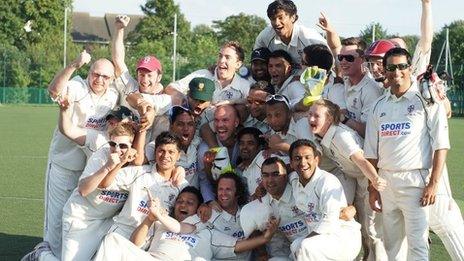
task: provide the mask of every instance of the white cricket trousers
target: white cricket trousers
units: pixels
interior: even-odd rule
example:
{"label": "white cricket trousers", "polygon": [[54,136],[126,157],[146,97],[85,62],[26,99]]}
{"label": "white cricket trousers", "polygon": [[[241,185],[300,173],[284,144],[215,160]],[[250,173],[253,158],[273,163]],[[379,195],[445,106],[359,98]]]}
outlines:
{"label": "white cricket trousers", "polygon": [[97,251],[102,240],[105,236],[113,223],[112,218],[104,219],[83,220],[83,219],[74,217],[64,214],[63,217],[62,253],[61,255],[62,261],[79,260],[90,260]]}
{"label": "white cricket trousers", "polygon": [[353,220],[354,221],[341,221],[341,225],[339,230],[332,234],[326,234],[318,235],[308,238],[297,238],[291,245],[291,251],[297,261],[309,261],[332,260],[343,261],[354,260],[360,252],[361,246],[361,239],[360,224]]}
{"label": "white cricket trousers", "polygon": [[[388,260],[396,260],[400,261],[407,260],[429,260],[428,229],[429,211],[429,207],[421,207],[420,202],[428,174],[428,170],[416,170],[400,172],[389,171],[380,169],[378,174],[387,181],[387,186],[385,190],[380,192],[382,204],[382,215],[384,243],[388,258]],[[407,251],[400,251],[406,238],[407,240]]]}
{"label": "white cricket trousers", "polygon": [[461,212],[458,205],[452,197],[449,181],[449,177],[446,165],[443,170],[438,189],[435,203],[430,206],[430,218],[429,225],[431,230],[437,234],[443,243],[452,260],[455,261],[464,261],[464,224]]}
{"label": "white cricket trousers", "polygon": [[45,187],[45,198],[44,237],[44,241],[49,242],[53,254],[59,259],[61,259],[61,252],[62,244],[61,246],[62,234],[62,222],[63,208],[73,191],[77,186],[82,171],[75,171],[66,169],[58,165],[53,163],[49,159],[47,167]]}
{"label": "white cricket trousers", "polygon": [[102,242],[94,259],[94,261],[105,261],[103,260],[112,261],[116,260],[121,261],[129,261],[133,260],[142,261],[152,261],[156,259],[147,252],[141,249],[136,246],[126,238],[119,234],[115,233],[109,233]]}

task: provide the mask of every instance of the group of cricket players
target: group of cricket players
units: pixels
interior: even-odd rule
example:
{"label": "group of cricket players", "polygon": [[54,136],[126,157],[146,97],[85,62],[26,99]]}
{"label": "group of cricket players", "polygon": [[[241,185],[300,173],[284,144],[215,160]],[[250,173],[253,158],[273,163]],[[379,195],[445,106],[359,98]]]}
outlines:
{"label": "group of cricket players", "polygon": [[[461,211],[452,197],[445,158],[449,149],[448,119],[452,114],[446,94],[446,85],[429,66],[433,33],[430,0],[416,1],[421,5],[420,38],[412,56],[406,49],[404,41],[399,38],[377,40],[369,46],[360,38],[351,37],[341,40],[328,18],[322,12],[318,22],[326,37],[298,23],[297,6],[290,0],[275,0],[266,8],[270,24],[257,36],[251,56],[234,40],[220,46],[216,65],[209,65],[165,86],[161,84],[163,66],[154,53],[141,58],[135,66],[136,76],[131,74],[125,62],[124,30],[131,21],[127,15],[116,16],[111,47],[112,57],[91,62],[91,55],[84,51],[53,78],[48,88],[50,96],[59,106],[58,125],[53,134],[46,170],[44,240],[21,260],[430,260],[429,230],[433,231],[442,241],[452,260],[464,260],[464,226]],[[73,73],[88,63],[90,68],[86,79]],[[245,54],[250,56],[250,65],[245,65]]]}

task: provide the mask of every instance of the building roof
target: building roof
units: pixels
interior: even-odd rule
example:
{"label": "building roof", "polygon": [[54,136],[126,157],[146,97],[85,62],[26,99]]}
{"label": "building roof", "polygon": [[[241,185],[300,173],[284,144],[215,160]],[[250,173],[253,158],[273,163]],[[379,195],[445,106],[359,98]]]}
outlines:
{"label": "building roof", "polygon": [[[94,17],[89,15],[91,14],[84,12],[73,12],[72,21],[72,30],[71,34],[74,42],[93,43],[99,43],[108,44],[111,40],[112,35],[114,34],[114,23],[115,17],[119,14],[114,14],[108,13],[101,17]],[[126,29],[124,38],[126,38],[128,34],[134,30],[137,25],[144,16],[140,15],[130,15],[131,21]]]}

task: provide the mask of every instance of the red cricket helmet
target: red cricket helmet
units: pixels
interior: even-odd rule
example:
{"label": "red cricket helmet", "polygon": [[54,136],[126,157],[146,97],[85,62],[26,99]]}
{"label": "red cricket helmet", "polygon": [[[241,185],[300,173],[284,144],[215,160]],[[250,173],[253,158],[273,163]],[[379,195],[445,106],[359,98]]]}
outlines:
{"label": "red cricket helmet", "polygon": [[368,57],[381,57],[383,58],[386,52],[395,47],[395,46],[391,41],[381,39],[383,40],[378,40],[374,42],[368,47],[366,53],[365,51],[365,56]]}

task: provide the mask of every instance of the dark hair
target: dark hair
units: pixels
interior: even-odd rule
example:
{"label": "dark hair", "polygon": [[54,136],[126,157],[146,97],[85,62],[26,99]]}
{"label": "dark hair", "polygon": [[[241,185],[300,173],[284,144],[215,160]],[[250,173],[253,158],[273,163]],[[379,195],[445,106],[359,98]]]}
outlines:
{"label": "dark hair", "polygon": [[246,187],[243,181],[240,176],[233,172],[224,172],[226,173],[220,175],[216,182],[216,192],[217,194],[218,185],[221,179],[230,179],[234,180],[236,189],[236,195],[234,196],[238,197],[238,205],[241,206],[247,203],[247,194]]}
{"label": "dark hair", "polygon": [[276,15],[279,10],[281,10],[285,12],[291,16],[295,15],[296,17],[295,22],[298,18],[297,12],[297,8],[293,1],[289,0],[277,0],[268,5],[267,11],[267,15],[269,19],[271,19]]}
{"label": "dark hair", "polygon": [[343,46],[356,45],[357,47],[356,51],[360,56],[364,55],[364,50],[365,50],[367,46],[365,41],[362,38],[358,37],[350,37],[342,40],[341,39],[341,43]]}
{"label": "dark hair", "polygon": [[328,47],[322,44],[313,44],[308,46],[307,46],[303,49],[304,55],[305,53],[304,65],[308,66],[308,67],[312,66],[316,66],[320,68],[324,69],[328,72],[330,71],[333,65],[333,56],[331,52]]}
{"label": "dark hair", "polygon": [[383,59],[382,63],[384,68],[386,68],[388,58],[394,56],[404,56],[407,58],[407,62],[410,66],[411,64],[411,56],[409,52],[406,49],[398,47],[395,47],[386,52],[383,58]]}
{"label": "dark hair", "polygon": [[311,147],[315,156],[321,156],[321,153],[315,143],[309,140],[305,139],[298,139],[290,145],[289,152],[290,159],[292,159],[293,155],[293,151],[298,148],[303,146],[307,147]]}
{"label": "dark hair", "polygon": [[161,133],[156,137],[155,142],[155,151],[159,146],[167,144],[172,144],[176,145],[178,151],[180,151],[180,145],[181,143],[179,137],[176,135],[167,131]]}
{"label": "dark hair", "polygon": [[262,147],[265,143],[265,139],[262,137],[263,133],[258,129],[254,127],[246,127],[242,129],[238,132],[237,139],[240,140],[243,135],[252,135],[257,143],[258,143],[258,145]]}
{"label": "dark hair", "polygon": [[263,161],[263,162],[261,166],[261,171],[264,165],[265,166],[275,164],[279,164],[286,169],[287,173],[288,173],[287,165],[285,163],[280,157],[272,156],[274,157],[270,157]]}
{"label": "dark hair", "polygon": [[239,43],[240,42],[234,41],[230,41],[225,43],[221,46],[221,49],[228,47],[234,49],[237,55],[239,60],[243,62],[245,57],[245,53],[244,50]]}
{"label": "dark hair", "polygon": [[292,58],[289,53],[284,50],[279,49],[274,51],[270,54],[269,59],[272,58],[281,58],[285,59],[291,66],[293,63],[293,62]]}
{"label": "dark hair", "polygon": [[259,81],[258,81],[250,85],[250,90],[260,90],[266,92],[270,94],[274,94],[274,88],[266,81],[261,81],[263,80]]}
{"label": "dark hair", "polygon": [[193,117],[193,115],[190,109],[180,106],[173,106],[171,110],[171,117],[170,115],[171,124],[175,122],[179,116],[185,113],[186,113],[190,116]]}
{"label": "dark hair", "polygon": [[198,189],[193,186],[188,186],[183,189],[182,190],[179,194],[179,195],[183,193],[190,193],[194,194],[197,198],[200,206],[204,201],[203,197],[199,189]]}

